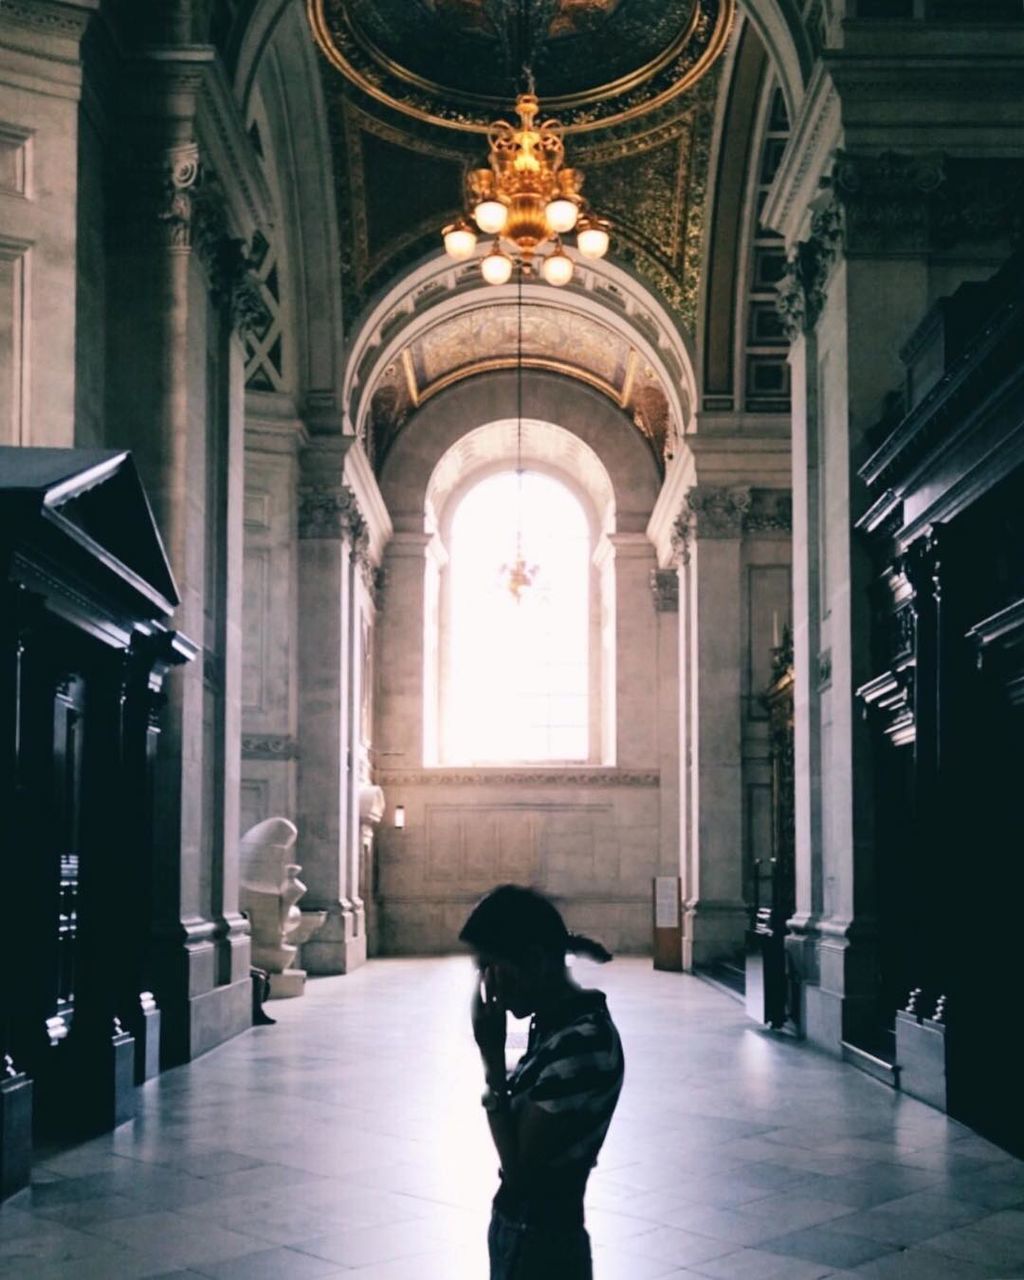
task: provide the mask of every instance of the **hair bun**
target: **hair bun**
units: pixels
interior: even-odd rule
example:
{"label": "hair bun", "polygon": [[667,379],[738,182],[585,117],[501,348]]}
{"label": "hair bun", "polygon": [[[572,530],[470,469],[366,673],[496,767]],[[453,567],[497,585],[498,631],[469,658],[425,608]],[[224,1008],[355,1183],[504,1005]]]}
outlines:
{"label": "hair bun", "polygon": [[612,959],[612,953],[600,943],[584,935],[568,932],[566,939],[566,950],[577,955],[583,955],[599,963],[606,963]]}

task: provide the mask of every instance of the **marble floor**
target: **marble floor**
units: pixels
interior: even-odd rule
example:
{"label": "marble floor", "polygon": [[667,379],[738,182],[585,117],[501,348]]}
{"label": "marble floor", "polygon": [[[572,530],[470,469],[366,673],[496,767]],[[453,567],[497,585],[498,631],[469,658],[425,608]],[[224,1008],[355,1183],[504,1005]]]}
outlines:
{"label": "marble floor", "polygon": [[[347,977],[313,982],[304,999],[270,1005],[279,1024],[255,1030],[144,1087],[138,1119],[110,1135],[37,1162],[33,1185],[0,1208],[0,1276],[31,1280],[117,1280],[153,1276],[223,1280],[487,1280],[483,1238],[495,1167],[479,1102],[479,1071],[468,1033],[469,961],[380,960]],[[692,978],[655,973],[645,961],[620,959],[603,971],[581,963],[580,980],[605,986],[627,1049],[627,1085],[587,1201],[597,1280],[812,1280],[825,1276],[925,1280],[1024,1277],[1024,1166],[955,1123],[846,1066],[754,1027],[730,998]]]}

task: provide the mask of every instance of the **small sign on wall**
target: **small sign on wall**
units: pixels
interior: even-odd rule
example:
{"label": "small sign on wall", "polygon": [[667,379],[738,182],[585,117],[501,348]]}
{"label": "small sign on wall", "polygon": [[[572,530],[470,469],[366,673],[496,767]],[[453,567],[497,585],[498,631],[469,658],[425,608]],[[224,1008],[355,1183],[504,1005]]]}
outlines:
{"label": "small sign on wall", "polygon": [[658,876],[653,879],[653,952],[655,970],[682,971],[682,937],[681,882],[680,877],[668,876]]}

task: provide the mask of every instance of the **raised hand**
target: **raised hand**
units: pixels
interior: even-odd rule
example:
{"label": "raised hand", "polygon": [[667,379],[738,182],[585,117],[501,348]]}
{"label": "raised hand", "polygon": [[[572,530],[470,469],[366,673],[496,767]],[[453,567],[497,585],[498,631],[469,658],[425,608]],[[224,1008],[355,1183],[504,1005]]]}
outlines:
{"label": "raised hand", "polygon": [[488,965],[478,977],[474,990],[471,1011],[473,1034],[488,1071],[488,1077],[497,1072],[504,1079],[505,1066],[506,1010],[499,997],[495,975],[492,968]]}

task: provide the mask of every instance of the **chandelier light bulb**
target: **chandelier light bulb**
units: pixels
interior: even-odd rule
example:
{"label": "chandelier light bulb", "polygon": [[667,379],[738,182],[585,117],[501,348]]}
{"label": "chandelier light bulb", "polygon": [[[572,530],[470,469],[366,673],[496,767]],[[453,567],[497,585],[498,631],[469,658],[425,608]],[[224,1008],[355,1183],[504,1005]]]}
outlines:
{"label": "chandelier light bulb", "polygon": [[560,246],[543,261],[542,272],[545,279],[549,284],[558,287],[566,285],[572,278],[574,269],[572,261]]}
{"label": "chandelier light bulb", "polygon": [[508,207],[500,201],[495,199],[488,199],[480,202],[475,206],[473,213],[474,218],[481,231],[486,234],[498,234],[503,231],[508,220]]}
{"label": "chandelier light bulb", "polygon": [[527,277],[537,276],[558,287],[570,282],[575,267],[562,248],[560,238],[575,231],[582,257],[594,259],[604,256],[609,246],[609,223],[582,210],[586,207],[581,193],[585,173],[567,163],[563,127],[557,120],[541,117],[538,96],[532,90],[518,95],[515,106],[516,121],[494,120],[489,131],[487,165],[469,170],[465,178],[466,215],[442,231],[447,254],[456,261],[472,257],[477,250],[474,237],[477,231],[495,242],[481,262],[483,278],[491,284],[505,284],[517,268]]}
{"label": "chandelier light bulb", "polygon": [[578,217],[578,209],[575,202],[566,198],[557,198],[548,203],[545,210],[546,221],[552,232],[556,234],[563,234],[571,231],[576,225]]}
{"label": "chandelier light bulb", "polygon": [[584,257],[591,259],[599,259],[605,256],[608,250],[610,241],[607,225],[598,219],[587,218],[580,220],[577,232],[577,248]]}
{"label": "chandelier light bulb", "polygon": [[449,257],[457,261],[465,260],[472,256],[477,242],[477,237],[471,226],[463,218],[443,229],[443,237],[445,250]]}
{"label": "chandelier light bulb", "polygon": [[493,285],[502,285],[508,282],[511,276],[513,268],[512,259],[501,250],[496,241],[493,248],[481,261],[481,271],[486,282]]}

